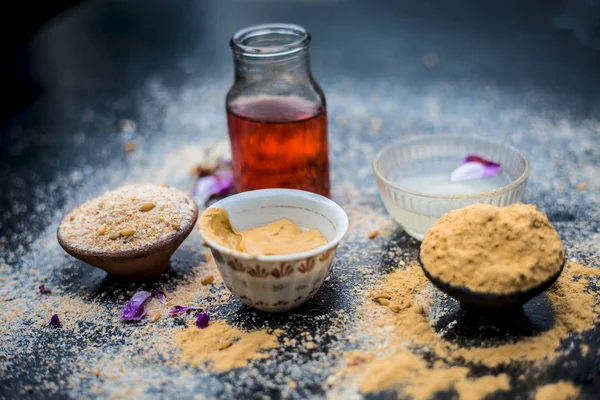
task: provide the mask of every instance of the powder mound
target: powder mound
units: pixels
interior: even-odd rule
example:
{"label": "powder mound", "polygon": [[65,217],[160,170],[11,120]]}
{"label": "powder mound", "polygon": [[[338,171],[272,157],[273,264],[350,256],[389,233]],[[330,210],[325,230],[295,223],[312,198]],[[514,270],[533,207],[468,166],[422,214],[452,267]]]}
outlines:
{"label": "powder mound", "polygon": [[199,329],[193,326],[175,334],[175,338],[182,352],[182,361],[196,367],[208,362],[209,368],[219,372],[224,372],[236,368],[244,368],[250,360],[267,358],[268,354],[262,351],[279,347],[277,337],[264,330],[245,332],[229,325],[223,321],[210,322],[206,329]]}
{"label": "powder mound", "polygon": [[455,286],[465,287],[475,292],[502,294],[525,291],[538,285],[559,271],[564,261],[564,248],[557,233],[544,214],[534,206],[520,203],[504,207],[498,207],[486,204],[475,204],[462,209],[452,211],[445,215],[428,231],[421,247],[421,261],[431,275]]}
{"label": "powder mound", "polygon": [[132,184],[115,189],[84,203],[67,214],[62,221],[58,229],[58,236],[71,247],[90,252],[124,251],[152,245],[173,235],[184,226],[192,222],[196,208],[193,200],[183,192],[169,187],[149,184]]}

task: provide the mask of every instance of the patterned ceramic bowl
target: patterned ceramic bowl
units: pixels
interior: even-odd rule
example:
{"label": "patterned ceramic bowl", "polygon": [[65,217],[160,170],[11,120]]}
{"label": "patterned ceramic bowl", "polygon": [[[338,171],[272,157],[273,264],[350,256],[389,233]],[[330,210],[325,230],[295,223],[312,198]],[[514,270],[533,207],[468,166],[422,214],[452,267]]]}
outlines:
{"label": "patterned ceramic bowl", "polygon": [[348,229],[348,217],[339,205],[323,196],[303,191],[287,189],[268,189],[241,193],[214,203],[211,207],[221,207],[228,211],[232,224],[238,231],[267,224],[285,218],[306,229],[317,228],[329,243],[310,251],[288,255],[253,256],[229,249],[204,238],[207,245],[211,250],[224,282],[230,291],[249,306],[268,312],[282,312],[295,308],[306,301],[319,290],[331,267],[337,246]]}

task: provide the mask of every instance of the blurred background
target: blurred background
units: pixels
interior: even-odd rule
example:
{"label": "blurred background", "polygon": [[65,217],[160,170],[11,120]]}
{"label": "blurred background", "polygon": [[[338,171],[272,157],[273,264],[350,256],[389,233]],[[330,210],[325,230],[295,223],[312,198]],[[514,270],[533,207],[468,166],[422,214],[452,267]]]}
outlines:
{"label": "blurred background", "polygon": [[[4,123],[46,92],[58,92],[76,96],[125,96],[159,73],[167,86],[177,86],[191,75],[209,78],[223,72],[232,73],[231,54],[227,42],[233,32],[244,26],[265,22],[293,22],[307,27],[314,37],[312,51],[315,74],[322,79],[344,74],[360,74],[366,77],[390,75],[408,85],[422,85],[433,82],[483,79],[517,90],[535,87],[593,97],[598,92],[600,64],[600,2],[593,0],[474,1],[464,0],[452,1],[268,0],[226,0],[222,1],[182,0],[174,2],[156,0],[140,1],[59,0],[51,2],[18,2],[2,13],[2,119]],[[435,74],[424,70],[421,58],[430,51],[440,59]],[[589,101],[587,113],[595,108]]]}

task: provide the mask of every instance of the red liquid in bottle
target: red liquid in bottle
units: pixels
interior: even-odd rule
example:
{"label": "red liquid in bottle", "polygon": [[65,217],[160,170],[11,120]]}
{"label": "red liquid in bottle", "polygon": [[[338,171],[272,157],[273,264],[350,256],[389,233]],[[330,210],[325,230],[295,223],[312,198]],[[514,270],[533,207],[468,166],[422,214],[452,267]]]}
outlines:
{"label": "red liquid in bottle", "polygon": [[227,115],[232,149],[233,165],[236,189],[239,192],[269,188],[289,188],[310,191],[330,198],[330,189],[326,110],[324,106],[312,104],[298,97],[259,97],[252,99],[241,99],[227,106]]}

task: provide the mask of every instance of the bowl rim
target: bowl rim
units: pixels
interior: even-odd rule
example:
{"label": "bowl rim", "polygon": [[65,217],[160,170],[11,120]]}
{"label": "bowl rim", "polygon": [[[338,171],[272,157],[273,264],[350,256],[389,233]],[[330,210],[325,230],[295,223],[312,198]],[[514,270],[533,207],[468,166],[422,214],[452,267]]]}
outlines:
{"label": "bowl rim", "polygon": [[[91,258],[96,258],[106,260],[128,260],[146,257],[158,251],[172,247],[176,243],[180,242],[178,247],[185,241],[192,231],[199,217],[199,210],[197,204],[190,195],[176,188],[169,187],[170,190],[174,190],[183,195],[192,207],[192,214],[191,218],[182,222],[180,229],[172,232],[153,241],[137,247],[121,250],[107,250],[83,249],[73,245],[63,237],[62,230],[63,223],[72,212],[90,201],[94,200],[101,195],[89,199],[77,205],[70,210],[62,217],[56,230],[56,234],[57,240],[63,250],[72,256],[83,261],[80,257]],[[133,185],[150,185],[154,186],[154,184],[137,183],[120,185],[115,189],[111,189],[103,193],[106,193],[111,190],[116,190],[124,186]]]}
{"label": "bowl rim", "polygon": [[316,256],[329,250],[336,247],[348,231],[349,222],[348,217],[345,211],[337,203],[330,199],[315,193],[293,189],[284,189],[277,188],[273,189],[265,189],[249,191],[236,194],[219,200],[205,209],[220,207],[227,208],[222,205],[232,202],[246,202],[253,201],[256,203],[261,198],[270,197],[276,195],[287,195],[293,197],[311,198],[318,202],[323,202],[334,208],[337,218],[334,219],[340,223],[338,225],[327,215],[320,214],[331,222],[337,227],[341,227],[332,240],[323,245],[311,250],[305,252],[282,255],[266,255],[254,256],[247,253],[243,253],[220,245],[211,240],[206,238],[203,234],[202,229],[199,227],[200,234],[209,247],[213,248],[222,253],[243,259],[264,262],[276,262],[295,261]]}
{"label": "bowl rim", "polygon": [[[381,149],[374,158],[372,164],[372,168],[376,178],[398,191],[408,195],[431,199],[446,200],[476,199],[483,197],[488,197],[500,195],[511,190],[520,185],[527,180],[530,174],[530,164],[529,160],[525,154],[511,144],[487,138],[487,137],[475,135],[438,134],[436,135],[414,135],[392,142]],[[507,185],[499,187],[490,191],[473,194],[450,196],[445,196],[433,195],[421,192],[409,190],[398,186],[387,179],[383,175],[378,169],[377,164],[384,153],[397,146],[421,139],[438,139],[436,138],[455,139],[472,139],[482,141],[490,144],[507,148],[511,151],[516,153],[522,160],[524,164],[524,171],[519,177]]]}

